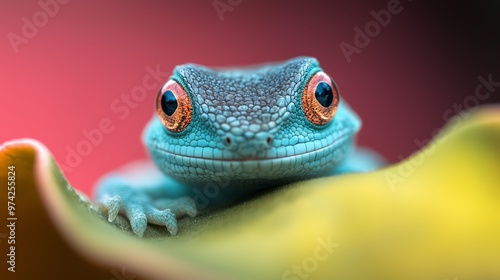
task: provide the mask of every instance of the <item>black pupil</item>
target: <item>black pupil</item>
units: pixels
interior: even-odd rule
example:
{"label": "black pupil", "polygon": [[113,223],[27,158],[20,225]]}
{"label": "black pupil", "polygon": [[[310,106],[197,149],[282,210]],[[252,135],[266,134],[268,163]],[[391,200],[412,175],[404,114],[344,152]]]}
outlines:
{"label": "black pupil", "polygon": [[330,106],[333,100],[333,95],[332,88],[325,82],[320,82],[317,86],[315,90],[315,97],[320,104],[324,107],[326,107]]}
{"label": "black pupil", "polygon": [[170,116],[174,113],[178,106],[178,103],[174,94],[170,90],[166,92],[165,92],[162,97],[161,100],[161,105],[162,109],[166,115]]}

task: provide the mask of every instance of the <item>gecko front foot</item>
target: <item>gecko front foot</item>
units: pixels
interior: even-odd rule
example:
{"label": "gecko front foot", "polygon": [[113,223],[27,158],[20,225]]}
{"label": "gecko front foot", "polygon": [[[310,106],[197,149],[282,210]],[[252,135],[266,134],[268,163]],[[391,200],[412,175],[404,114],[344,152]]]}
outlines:
{"label": "gecko front foot", "polygon": [[161,199],[153,200],[146,194],[137,189],[115,185],[115,186],[100,190],[100,194],[97,199],[101,206],[107,210],[108,214],[108,221],[113,222],[119,213],[123,214],[129,219],[133,232],[140,237],[142,237],[147,227],[147,223],[166,226],[171,235],[176,235],[178,231],[177,219],[187,215],[191,217],[196,216],[197,212],[194,200],[188,197],[184,197],[176,199]]}

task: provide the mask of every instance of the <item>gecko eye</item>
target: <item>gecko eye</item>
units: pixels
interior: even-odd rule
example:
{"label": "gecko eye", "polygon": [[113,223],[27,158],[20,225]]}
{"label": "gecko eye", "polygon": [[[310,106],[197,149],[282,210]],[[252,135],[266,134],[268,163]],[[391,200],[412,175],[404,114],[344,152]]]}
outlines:
{"label": "gecko eye", "polygon": [[162,88],[158,94],[156,102],[156,111],[163,125],[170,131],[175,133],[182,132],[190,123],[192,119],[192,107],[189,96],[187,94],[180,84],[170,79]]}
{"label": "gecko eye", "polygon": [[303,91],[302,100],[302,107],[305,115],[310,122],[316,125],[325,125],[333,118],[337,110],[339,101],[339,94],[335,84],[333,82],[324,72],[318,72],[313,75],[307,83]]}

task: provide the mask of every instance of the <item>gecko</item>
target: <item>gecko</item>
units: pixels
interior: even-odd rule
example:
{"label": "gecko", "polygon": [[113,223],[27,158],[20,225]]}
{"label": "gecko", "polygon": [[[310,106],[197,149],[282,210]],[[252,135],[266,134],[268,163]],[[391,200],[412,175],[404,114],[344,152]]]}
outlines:
{"label": "gecko", "polygon": [[[203,210],[231,205],[262,190],[284,186],[290,183],[314,178],[352,172],[363,172],[376,169],[383,164],[383,159],[375,153],[355,145],[356,136],[361,127],[361,120],[340,95],[335,81],[324,72],[314,57],[297,57],[286,61],[236,68],[211,68],[195,64],[186,64],[175,67],[172,76],[161,87],[156,96],[154,115],[145,128],[142,138],[151,158],[150,163],[134,165],[125,173],[113,172],[99,181],[95,193],[96,202],[107,212],[109,222],[113,222],[120,213],[129,220],[133,233],[142,238],[148,224],[164,225],[172,236],[178,233],[177,220],[186,216],[194,217]],[[208,192],[204,200],[210,202],[210,208],[196,200],[195,194],[200,194],[203,189]]]}

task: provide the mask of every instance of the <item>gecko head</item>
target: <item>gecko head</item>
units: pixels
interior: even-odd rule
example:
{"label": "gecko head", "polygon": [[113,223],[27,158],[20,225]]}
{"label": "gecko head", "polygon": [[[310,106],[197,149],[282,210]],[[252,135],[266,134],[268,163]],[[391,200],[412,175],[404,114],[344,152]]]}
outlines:
{"label": "gecko head", "polygon": [[169,176],[195,184],[216,179],[229,179],[244,182],[256,179],[290,181],[311,176],[332,168],[344,159],[353,137],[360,127],[359,118],[341,101],[337,87],[333,80],[323,72],[315,58],[301,57],[280,63],[243,68],[214,69],[192,64],[177,66],[169,81],[164,84],[158,93],[156,104],[156,116],[152,119],[144,133],[144,139],[154,161]]}

